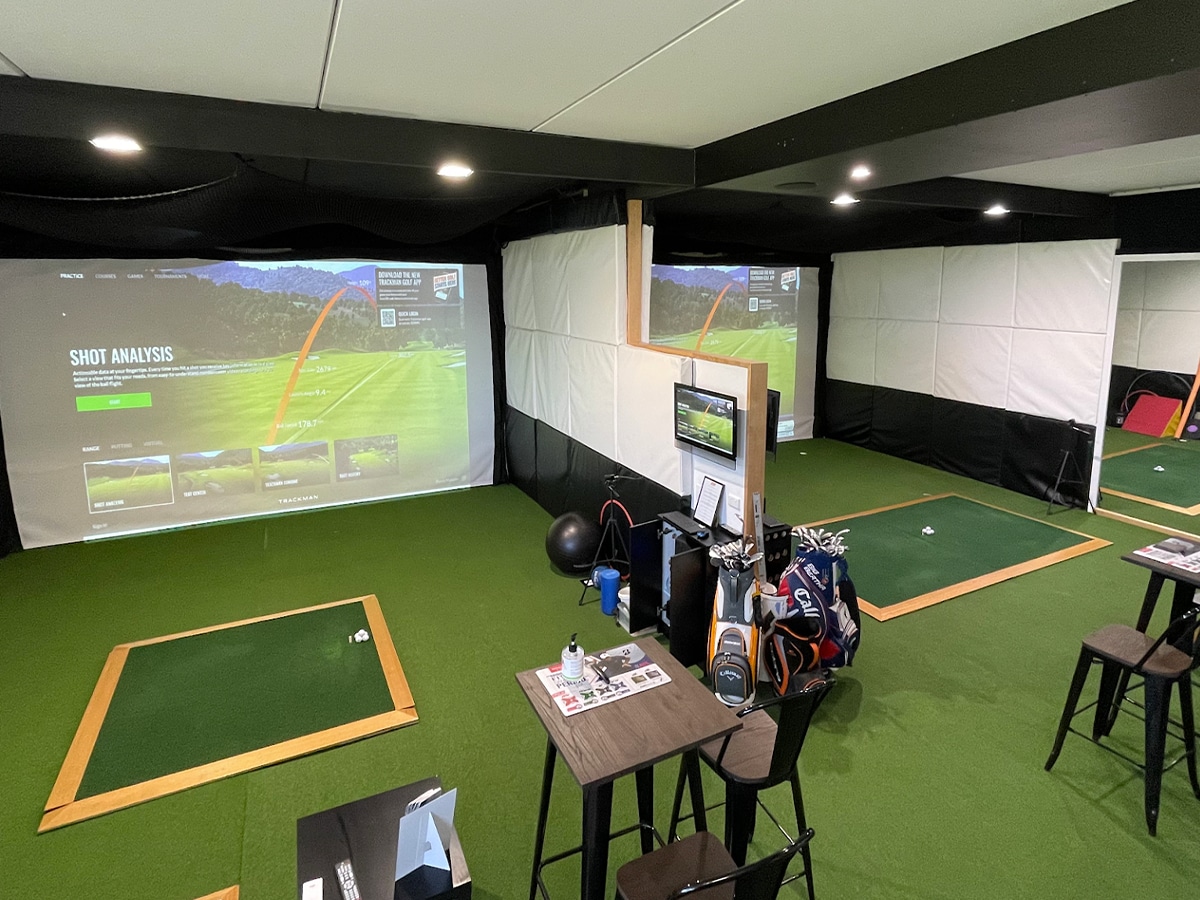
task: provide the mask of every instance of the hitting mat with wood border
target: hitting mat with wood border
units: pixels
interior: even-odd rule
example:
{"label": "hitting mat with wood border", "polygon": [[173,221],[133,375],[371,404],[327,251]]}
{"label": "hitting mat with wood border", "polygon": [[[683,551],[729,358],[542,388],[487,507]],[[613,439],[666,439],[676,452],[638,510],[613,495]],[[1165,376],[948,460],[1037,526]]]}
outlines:
{"label": "hitting mat with wood border", "polygon": [[1122,451],[1103,457],[1100,482],[1102,491],[1123,498],[1190,516],[1200,515],[1200,451],[1172,443],[1156,443]]}
{"label": "hitting mat with wood border", "polygon": [[953,494],[946,493],[812,524],[830,530],[850,529],[845,537],[849,574],[856,587],[861,611],[882,622],[1107,546],[1109,542]]}
{"label": "hitting mat with wood border", "polygon": [[[120,645],[111,651],[48,800],[39,833],[199,785],[407,725],[418,720],[413,700],[376,596],[371,595]],[[370,634],[367,641],[352,640],[361,629]]]}

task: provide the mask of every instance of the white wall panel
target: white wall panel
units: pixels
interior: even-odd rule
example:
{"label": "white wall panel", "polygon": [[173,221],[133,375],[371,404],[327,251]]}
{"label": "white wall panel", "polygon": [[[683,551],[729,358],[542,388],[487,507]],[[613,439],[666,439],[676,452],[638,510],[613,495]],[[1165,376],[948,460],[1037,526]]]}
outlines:
{"label": "white wall panel", "polygon": [[535,383],[537,417],[542,421],[566,434],[571,434],[569,407],[569,372],[568,337],[535,332],[533,338],[534,362],[536,374]]}
{"label": "white wall panel", "polygon": [[612,459],[616,459],[616,421],[615,417],[616,377],[616,345],[568,338],[569,396],[571,436],[593,449]]}
{"label": "white wall panel", "polygon": [[533,240],[511,242],[503,251],[502,264],[504,319],[507,326],[531,330],[536,329],[536,319],[534,309]]}
{"label": "white wall panel", "polygon": [[537,418],[536,369],[534,350],[534,332],[510,326],[505,330],[505,356],[507,403],[528,416]]}
{"label": "white wall panel", "polygon": [[741,533],[743,522],[746,446],[746,416],[749,372],[743,367],[698,359],[693,362],[693,382],[694,386],[732,395],[737,398],[737,460],[729,461],[703,451],[691,451],[691,483],[688,491],[695,499],[704,475],[725,484],[718,521],[735,533]]}
{"label": "white wall panel", "polygon": [[792,435],[796,439],[812,438],[815,419],[816,371],[819,324],[819,289],[816,276],[811,279],[804,277],[810,270],[816,275],[817,269],[802,270],[801,281],[797,294],[796,372],[793,413],[794,430]]}
{"label": "white wall panel", "polygon": [[537,331],[565,336],[569,334],[568,274],[567,269],[569,258],[569,234],[538,236],[532,242],[533,299],[536,327]]}
{"label": "white wall panel", "polygon": [[684,484],[684,453],[677,449],[673,435],[673,386],[676,382],[691,383],[691,359],[622,344],[617,350],[616,391],[616,461],[680,494],[688,493],[689,485]]}
{"label": "white wall panel", "polygon": [[881,319],[878,323],[875,363],[875,385],[926,394],[933,393],[938,324],[934,322],[897,321]]}
{"label": "white wall panel", "polygon": [[1200,261],[1176,260],[1158,263],[1145,263],[1145,308],[1159,310],[1200,311]]}
{"label": "white wall panel", "polygon": [[1119,309],[1142,309],[1144,305],[1147,271],[1149,264],[1138,262],[1123,263],[1119,288]]}
{"label": "white wall panel", "polygon": [[1000,408],[1005,406],[1008,394],[1008,373],[1012,339],[1012,328],[947,324],[943,323],[938,326],[934,389],[934,396]]}
{"label": "white wall panel", "polygon": [[573,232],[563,235],[566,240],[563,252],[566,258],[566,293],[570,336],[615,345],[618,341],[618,319],[625,307],[624,226]]}
{"label": "white wall panel", "polygon": [[1146,309],[1142,315],[1137,368],[1171,371],[1192,375],[1196,372],[1198,359],[1200,355],[1200,312]]}
{"label": "white wall panel", "polygon": [[875,365],[878,322],[873,319],[840,318],[835,316],[830,320],[827,350],[827,376],[832,379],[870,385],[875,384]]}
{"label": "white wall panel", "polygon": [[1095,424],[1104,358],[1105,335],[1021,329],[1012,331],[1012,346],[1007,409],[1063,420],[1073,419],[1081,423]]}
{"label": "white wall panel", "polygon": [[939,321],[950,324],[1011,326],[1013,322],[1017,263],[1017,245],[955,247],[946,248],[944,254],[940,312]]}
{"label": "white wall panel", "polygon": [[1138,368],[1139,356],[1139,342],[1141,326],[1142,309],[1118,309],[1115,326],[1114,343],[1112,363],[1115,365]]}
{"label": "white wall panel", "polygon": [[881,319],[906,320],[933,322],[938,320],[940,302],[943,248],[939,247],[906,249],[880,251],[880,281],[878,315]]}
{"label": "white wall panel", "polygon": [[1113,240],[1017,244],[1018,255],[1015,305],[1013,324],[1019,328],[1099,334],[1106,332],[1113,263],[1117,243]]}
{"label": "white wall panel", "polygon": [[880,254],[876,252],[834,254],[833,259],[834,268],[831,289],[831,316],[873,319],[879,315],[880,272]]}

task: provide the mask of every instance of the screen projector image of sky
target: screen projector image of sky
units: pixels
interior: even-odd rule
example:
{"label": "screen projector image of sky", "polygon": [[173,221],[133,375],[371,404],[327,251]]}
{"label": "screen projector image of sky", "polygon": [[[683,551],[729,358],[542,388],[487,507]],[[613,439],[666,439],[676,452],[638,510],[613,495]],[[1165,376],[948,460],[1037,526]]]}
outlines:
{"label": "screen projector image of sky", "polygon": [[0,310],[0,405],[8,464],[22,542],[27,547],[204,522],[491,483],[492,419],[486,277],[483,267],[376,261],[209,262],[205,261],[31,260],[0,263],[0,283],[15,301]]}
{"label": "screen projector image of sky", "polygon": [[655,344],[768,363],[768,386],[781,394],[778,437],[792,438],[795,426],[794,411],[796,396],[798,301],[802,288],[815,296],[817,270],[789,267],[660,265],[652,265],[649,307],[649,340]]}

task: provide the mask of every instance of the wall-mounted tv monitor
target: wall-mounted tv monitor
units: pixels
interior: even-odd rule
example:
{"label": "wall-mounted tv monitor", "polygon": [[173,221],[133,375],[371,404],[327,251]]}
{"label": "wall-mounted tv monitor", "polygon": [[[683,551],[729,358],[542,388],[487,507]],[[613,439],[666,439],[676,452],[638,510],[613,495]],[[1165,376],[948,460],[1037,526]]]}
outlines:
{"label": "wall-mounted tv monitor", "polygon": [[674,388],[674,435],[677,440],[731,460],[736,459],[737,437],[737,402],[735,397],[701,388],[675,383]]}

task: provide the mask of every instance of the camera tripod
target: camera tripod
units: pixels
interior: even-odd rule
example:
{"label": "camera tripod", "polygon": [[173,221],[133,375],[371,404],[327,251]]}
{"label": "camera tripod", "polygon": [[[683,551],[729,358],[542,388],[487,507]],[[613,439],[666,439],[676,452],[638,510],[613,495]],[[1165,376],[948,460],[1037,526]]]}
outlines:
{"label": "camera tripod", "polygon": [[[630,476],[613,475],[604,476],[604,483],[608,493],[608,498],[601,507],[600,518],[603,528],[598,546],[586,577],[581,580],[583,588],[577,605],[583,606],[589,588],[600,586],[593,582],[592,576],[598,566],[603,565],[614,568],[623,565],[627,568],[630,564],[630,555],[628,546],[620,528],[616,510],[623,512],[630,527],[632,527],[632,520],[624,506],[619,500],[620,496],[615,487],[616,481]],[[605,556],[606,550],[611,551]]]}

